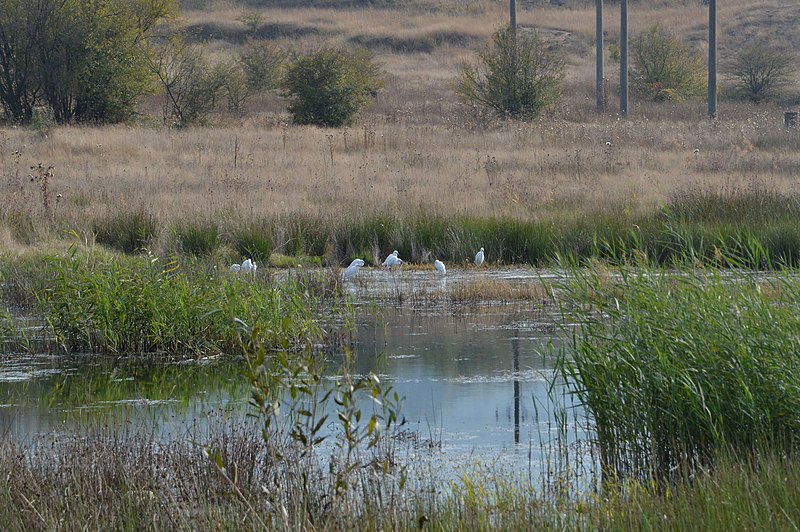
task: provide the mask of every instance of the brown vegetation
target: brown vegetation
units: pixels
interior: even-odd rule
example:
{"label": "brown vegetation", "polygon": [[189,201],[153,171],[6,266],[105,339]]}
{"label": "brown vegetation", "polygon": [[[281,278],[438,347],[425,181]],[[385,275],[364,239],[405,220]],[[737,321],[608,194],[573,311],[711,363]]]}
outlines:
{"label": "brown vegetation", "polygon": [[[91,240],[92,220],[110,213],[144,210],[169,227],[182,220],[198,218],[218,220],[222,230],[257,217],[285,217],[305,213],[332,223],[367,213],[386,212],[396,215],[500,215],[522,220],[561,219],[584,207],[616,201],[631,211],[656,208],[673,192],[692,186],[745,188],[754,182],[779,191],[793,191],[800,166],[800,135],[782,130],[782,109],[771,104],[721,103],[719,121],[707,122],[703,103],[653,104],[631,101],[631,118],[621,121],[612,112],[598,116],[593,109],[592,6],[523,8],[518,17],[520,27],[539,27],[568,61],[565,98],[553,115],[533,123],[497,120],[459,103],[452,89],[460,61],[473,57],[477,47],[505,22],[505,5],[472,3],[462,9],[440,2],[432,12],[415,9],[258,9],[265,26],[289,28],[273,35],[275,44],[297,49],[370,42],[387,73],[387,86],[352,128],[333,130],[288,125],[284,99],[268,94],[250,99],[246,117],[215,116],[215,127],[172,130],[161,127],[59,128],[44,131],[15,128],[0,129],[1,225],[12,226],[33,218],[26,230],[13,230],[16,241],[33,241],[72,227]],[[704,9],[700,2],[689,6],[637,5],[631,12],[631,29],[644,28],[655,19],[692,42],[702,44]],[[190,28],[217,23],[233,31],[249,31],[243,16],[252,11],[222,2],[211,10],[185,11],[184,22]],[[759,8],[741,0],[721,8],[722,48],[739,34],[731,28],[743,21],[751,22]],[[43,203],[38,185],[25,176],[40,164],[53,167],[48,186],[57,231],[45,230]],[[229,56],[241,47],[235,39],[208,39],[204,46],[211,59]],[[429,41],[412,54],[379,43]],[[618,22],[608,8],[608,42],[613,42]],[[614,65],[609,65],[609,108],[614,109]],[[142,113],[159,108],[153,100],[142,105]],[[291,28],[313,28],[294,39]],[[766,12],[788,2],[764,2]]]}

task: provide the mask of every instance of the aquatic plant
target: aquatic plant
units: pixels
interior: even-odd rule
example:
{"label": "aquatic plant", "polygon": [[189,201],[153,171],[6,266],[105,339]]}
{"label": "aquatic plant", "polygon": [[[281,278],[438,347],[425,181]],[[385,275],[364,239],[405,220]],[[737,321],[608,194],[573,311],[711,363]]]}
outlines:
{"label": "aquatic plant", "polygon": [[215,224],[201,221],[193,224],[187,223],[182,223],[173,228],[172,232],[178,248],[181,252],[200,257],[212,255],[217,249],[219,244],[219,231]]}
{"label": "aquatic plant", "polygon": [[320,326],[317,311],[321,306],[321,297],[335,297],[336,286],[324,295],[310,285],[313,275],[276,282],[267,277],[243,278],[226,274],[210,275],[201,269],[196,270],[175,260],[164,261],[154,256],[128,256],[94,252],[77,252],[73,249],[70,253],[43,257],[44,267],[35,272],[35,276],[47,278],[46,288],[37,292],[39,313],[48,324],[59,345],[69,352],[159,353],[174,355],[192,355],[240,352],[234,319],[246,320],[269,329],[288,319],[293,327],[283,329],[293,346],[306,340],[310,330],[319,343],[327,341],[328,332]]}
{"label": "aquatic plant", "polygon": [[[638,266],[610,270],[600,267],[570,270],[569,278],[557,286],[566,316],[577,323],[568,350],[562,351],[558,366],[571,391],[586,408],[595,432],[604,479],[613,483],[626,479],[653,480],[663,489],[677,479],[686,478],[713,464],[720,453],[729,452],[737,456],[751,456],[764,449],[781,453],[794,453],[800,441],[800,358],[800,319],[795,311],[800,300],[800,283],[789,273],[777,273],[764,277],[741,270],[729,273],[713,268],[685,269],[677,272]],[[732,267],[760,262],[758,246],[753,246],[746,257],[721,256],[720,261]]]}
{"label": "aquatic plant", "polygon": [[158,225],[155,217],[141,209],[128,212],[119,212],[95,219],[92,225],[92,230],[95,235],[95,240],[99,243],[115,250],[127,253],[137,253],[147,247],[157,233]]}

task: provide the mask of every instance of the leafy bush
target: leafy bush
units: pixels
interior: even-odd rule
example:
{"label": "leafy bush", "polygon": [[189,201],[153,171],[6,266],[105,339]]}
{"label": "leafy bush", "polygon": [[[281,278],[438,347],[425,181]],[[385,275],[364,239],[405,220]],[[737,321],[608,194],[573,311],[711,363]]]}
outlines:
{"label": "leafy bush", "polygon": [[57,122],[119,122],[133,116],[138,98],[153,91],[155,81],[147,68],[149,53],[147,43],[151,41],[154,28],[177,12],[178,2],[174,0],[112,2],[108,0],[89,2],[74,0],[35,2],[24,0],[3,1],[0,16],[0,103],[6,115],[14,121],[29,121],[36,105],[50,107]]}
{"label": "leafy bush", "polygon": [[292,116],[292,121],[297,124],[310,124],[328,127],[338,127],[351,123],[358,112],[383,85],[381,68],[373,62],[371,54],[364,49],[353,53],[333,48],[324,48],[310,54],[301,56],[289,66],[283,82],[284,93],[291,101],[288,109]]}
{"label": "leafy bush", "polygon": [[464,101],[490,108],[500,114],[523,119],[534,119],[559,100],[562,81],[564,77],[564,64],[550,52],[546,43],[536,33],[516,34],[508,29],[495,32],[491,45],[486,47],[479,53],[479,66],[463,65],[460,71],[456,89],[457,94]]}
{"label": "leafy bush", "polygon": [[631,77],[632,89],[644,98],[654,101],[680,101],[699,96],[705,93],[707,86],[707,71],[703,57],[694,52],[673,34],[656,25],[632,39],[631,47],[634,64]]}
{"label": "leafy bush", "polygon": [[287,59],[287,52],[268,43],[262,42],[250,42],[240,54],[238,60],[246,76],[249,88],[254,91],[258,91],[274,89],[279,86],[281,72]]}
{"label": "leafy bush", "polygon": [[218,92],[222,89],[223,81],[219,70],[211,69],[200,47],[187,44],[176,34],[162,43],[159,49],[152,53],[153,60],[150,66],[151,70],[158,78],[162,86],[165,97],[163,103],[163,117],[165,121],[171,120],[176,126],[184,126],[196,123],[202,123],[215,106]]}
{"label": "leafy bush", "polygon": [[791,82],[795,60],[794,54],[782,50],[763,41],[759,41],[740,48],[735,52],[730,63],[726,65],[723,71],[735,84],[734,93],[755,102],[760,102],[777,94],[780,89]]}
{"label": "leafy bush", "polygon": [[244,110],[244,104],[253,92],[250,88],[247,76],[241,64],[237,61],[229,61],[216,64],[212,70],[211,75],[212,82],[208,85],[211,89],[218,87],[218,90],[225,99],[228,111],[241,115]]}

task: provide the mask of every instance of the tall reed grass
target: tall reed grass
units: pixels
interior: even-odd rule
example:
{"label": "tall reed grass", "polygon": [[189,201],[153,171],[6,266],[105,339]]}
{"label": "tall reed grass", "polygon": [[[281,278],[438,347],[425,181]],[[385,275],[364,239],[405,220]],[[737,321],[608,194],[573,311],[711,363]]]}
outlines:
{"label": "tall reed grass", "polygon": [[[761,275],[741,270],[728,272],[713,268],[697,268],[668,271],[643,265],[609,270],[602,267],[572,270],[563,285],[564,313],[577,323],[568,353],[562,352],[558,365],[572,392],[587,409],[596,437],[604,478],[609,485],[629,479],[657,482],[662,490],[677,480],[687,479],[713,464],[721,453],[750,457],[763,451],[794,454],[800,442],[800,324],[797,309],[800,298],[800,283],[791,271]],[[745,257],[722,256],[721,263],[738,266],[759,262],[757,246]]]}
{"label": "tall reed grass", "polygon": [[34,252],[30,258],[6,258],[0,266],[5,281],[4,291],[18,301],[27,303],[32,312],[45,322],[59,345],[68,352],[152,353],[185,356],[224,353],[241,353],[241,345],[234,319],[243,320],[268,330],[280,331],[287,336],[273,338],[276,343],[300,347],[307,341],[326,343],[339,337],[335,327],[323,328],[326,307],[333,315],[346,310],[346,304],[334,276],[330,282],[315,277],[326,277],[326,272],[292,277],[279,282],[263,274],[257,277],[229,275],[225,267],[219,272],[203,263],[165,261],[151,255],[130,256],[72,249],[69,253],[49,255]]}

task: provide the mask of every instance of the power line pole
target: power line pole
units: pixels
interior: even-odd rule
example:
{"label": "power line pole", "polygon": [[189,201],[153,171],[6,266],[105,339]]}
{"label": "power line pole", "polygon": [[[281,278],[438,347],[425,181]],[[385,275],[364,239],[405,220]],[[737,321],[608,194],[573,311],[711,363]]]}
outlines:
{"label": "power line pole", "polygon": [[513,33],[516,34],[517,25],[516,20],[516,0],[510,0],[510,28]]}
{"label": "power line pole", "polygon": [[625,118],[628,114],[628,0],[621,0],[620,3],[620,115]]}
{"label": "power line pole", "polygon": [[604,78],[603,51],[603,0],[595,0],[596,8],[596,105],[598,113],[604,111],[604,96],[603,92]]}
{"label": "power line pole", "polygon": [[710,118],[715,118],[717,111],[717,93],[716,84],[717,72],[716,49],[717,44],[716,40],[716,0],[708,0],[709,10],[708,43],[709,48],[708,55],[708,114]]}

